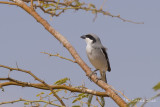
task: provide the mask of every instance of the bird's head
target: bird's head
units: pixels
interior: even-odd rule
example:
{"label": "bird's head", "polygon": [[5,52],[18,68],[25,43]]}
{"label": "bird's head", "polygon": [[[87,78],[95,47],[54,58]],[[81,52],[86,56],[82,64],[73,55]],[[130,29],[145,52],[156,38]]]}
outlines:
{"label": "bird's head", "polygon": [[100,42],[100,41],[99,37],[94,34],[89,34],[81,36],[82,39],[86,39],[85,40],[87,44],[92,44]]}

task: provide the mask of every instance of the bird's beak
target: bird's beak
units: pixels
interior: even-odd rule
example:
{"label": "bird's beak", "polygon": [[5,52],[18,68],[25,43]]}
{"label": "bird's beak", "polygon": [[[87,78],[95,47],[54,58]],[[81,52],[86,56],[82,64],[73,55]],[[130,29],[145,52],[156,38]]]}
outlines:
{"label": "bird's beak", "polygon": [[81,38],[84,39],[87,37],[84,35],[82,35]]}

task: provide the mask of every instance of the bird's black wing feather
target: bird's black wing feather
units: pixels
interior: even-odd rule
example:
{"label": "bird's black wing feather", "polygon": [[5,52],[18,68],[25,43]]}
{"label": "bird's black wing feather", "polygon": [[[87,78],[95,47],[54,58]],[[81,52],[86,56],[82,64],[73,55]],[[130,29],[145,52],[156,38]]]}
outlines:
{"label": "bird's black wing feather", "polygon": [[105,48],[101,48],[104,54],[107,61],[108,66],[108,70],[110,73],[111,69],[109,60],[108,55]]}

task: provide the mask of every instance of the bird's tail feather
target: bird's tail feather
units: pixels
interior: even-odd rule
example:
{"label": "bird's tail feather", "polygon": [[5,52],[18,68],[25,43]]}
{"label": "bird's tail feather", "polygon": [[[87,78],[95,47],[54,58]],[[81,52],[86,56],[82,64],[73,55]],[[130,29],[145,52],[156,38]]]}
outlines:
{"label": "bird's tail feather", "polygon": [[104,71],[100,71],[102,81],[106,82],[107,84],[106,72]]}

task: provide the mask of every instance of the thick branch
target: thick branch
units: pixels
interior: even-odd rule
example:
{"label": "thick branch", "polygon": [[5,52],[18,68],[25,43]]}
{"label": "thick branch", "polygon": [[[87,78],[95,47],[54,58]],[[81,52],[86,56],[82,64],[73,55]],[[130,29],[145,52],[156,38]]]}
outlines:
{"label": "thick branch", "polygon": [[[78,88],[70,86],[62,85],[48,85],[53,89],[63,89],[73,92],[83,93],[90,94],[98,96],[108,97],[107,93],[106,92],[102,92],[96,91],[90,89],[84,88]],[[31,83],[18,81],[15,82],[11,81],[9,82],[0,83],[0,88],[4,87],[5,86],[13,85],[25,87],[31,87],[39,89],[48,90],[50,89],[43,84],[39,83]],[[8,80],[8,78],[4,79],[7,80]],[[0,79],[1,81],[1,77]]]}
{"label": "thick branch", "polygon": [[[38,22],[43,25],[45,29],[49,32],[58,40],[62,43],[64,47],[68,50],[79,65],[85,72],[88,77],[92,72],[88,66],[86,64],[80,57],[76,51],[72,46],[67,40],[67,39],[58,32],[52,27],[51,27],[49,23],[41,17],[40,17],[38,13],[25,4],[23,1],[19,0],[14,0],[17,4],[17,6],[21,7],[23,9],[36,19],[37,21]],[[96,75],[92,75],[91,78],[91,80],[106,91],[107,95],[113,99],[118,105],[122,107],[126,107],[127,105],[125,101],[124,103],[124,101],[120,96],[116,94],[110,86],[101,80],[100,79],[97,83],[97,77]],[[40,80],[40,82],[46,85],[47,86],[44,82]]]}
{"label": "thick branch", "polygon": [[[18,5],[20,7],[23,9],[36,19],[37,21],[38,22],[43,25],[45,29],[49,32],[58,40],[62,43],[64,47],[68,50],[79,65],[86,73],[87,76],[89,76],[92,72],[88,66],[86,64],[80,57],[76,51],[72,46],[67,40],[67,39],[58,32],[52,27],[51,27],[49,23],[41,17],[40,18],[39,14],[26,5],[23,1],[19,0],[14,0]],[[110,98],[111,97],[119,106],[124,107],[128,106],[127,105],[125,101],[118,95],[114,92],[110,86],[104,82],[100,80],[97,83],[97,77],[96,75],[92,75],[91,78],[92,81],[105,90],[106,90],[106,91]]]}

